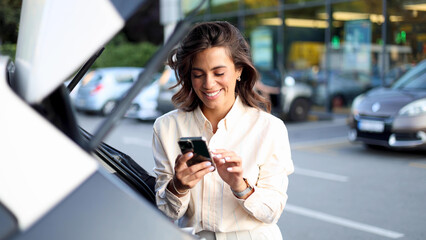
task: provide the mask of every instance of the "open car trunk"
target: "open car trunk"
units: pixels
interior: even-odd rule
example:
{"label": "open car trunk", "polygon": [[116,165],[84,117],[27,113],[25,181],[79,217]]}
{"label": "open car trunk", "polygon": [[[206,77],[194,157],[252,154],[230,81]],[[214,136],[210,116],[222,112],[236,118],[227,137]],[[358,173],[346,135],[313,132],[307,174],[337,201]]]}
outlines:
{"label": "open car trunk", "polygon": [[190,25],[188,19],[181,21],[169,39],[150,60],[134,85],[92,134],[79,127],[67,90],[63,84],[64,80],[80,69],[67,89],[72,89],[102,52],[104,46],[122,27],[135,10],[148,4],[145,0],[71,0],[67,1],[45,0],[42,4],[37,1],[23,1],[15,65],[8,57],[0,57],[0,106],[2,113],[0,120],[0,136],[2,151],[0,174],[0,239],[191,239],[195,237],[179,229],[156,208],[154,189],[155,179],[126,154],[102,142],[123,116],[140,90],[148,83],[152,74],[162,66],[167,55],[188,30]]}

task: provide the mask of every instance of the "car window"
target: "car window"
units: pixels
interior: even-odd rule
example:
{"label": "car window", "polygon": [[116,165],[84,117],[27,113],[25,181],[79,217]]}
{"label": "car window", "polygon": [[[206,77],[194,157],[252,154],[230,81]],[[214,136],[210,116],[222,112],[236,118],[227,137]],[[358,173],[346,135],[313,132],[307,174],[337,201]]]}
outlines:
{"label": "car window", "polygon": [[409,81],[405,81],[403,85],[401,85],[399,89],[418,89],[425,90],[426,88],[426,68],[425,71],[422,72],[422,75],[417,75],[417,77],[410,78],[410,80]]}
{"label": "car window", "polygon": [[[396,81],[392,87],[392,88],[397,89],[412,88],[424,88],[424,84],[423,87],[422,86],[422,82],[425,77],[426,71],[426,61],[425,61],[413,68],[405,74],[397,81]],[[419,87],[414,87],[417,86]]]}
{"label": "car window", "polygon": [[360,73],[359,78],[359,82],[363,83],[361,84],[366,84],[370,83],[371,80],[369,76],[365,74]]}
{"label": "car window", "polygon": [[132,74],[126,73],[124,74],[119,74],[115,75],[115,78],[116,82],[121,83],[133,83],[134,81],[134,76]]}
{"label": "car window", "polygon": [[102,75],[100,74],[96,74],[95,70],[85,75],[81,82],[82,84],[82,88],[88,87],[92,87],[97,85],[102,79]]}

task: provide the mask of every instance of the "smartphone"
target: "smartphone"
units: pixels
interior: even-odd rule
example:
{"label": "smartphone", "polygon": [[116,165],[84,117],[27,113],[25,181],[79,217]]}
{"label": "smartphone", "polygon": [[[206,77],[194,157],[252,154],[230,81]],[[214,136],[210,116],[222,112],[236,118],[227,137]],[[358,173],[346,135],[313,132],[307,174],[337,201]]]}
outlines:
{"label": "smartphone", "polygon": [[190,151],[194,153],[194,155],[191,159],[187,161],[187,166],[191,166],[198,163],[206,161],[209,161],[214,165],[213,161],[206,143],[206,141],[204,137],[183,137],[179,139],[178,144],[180,148],[182,153],[184,154]]}

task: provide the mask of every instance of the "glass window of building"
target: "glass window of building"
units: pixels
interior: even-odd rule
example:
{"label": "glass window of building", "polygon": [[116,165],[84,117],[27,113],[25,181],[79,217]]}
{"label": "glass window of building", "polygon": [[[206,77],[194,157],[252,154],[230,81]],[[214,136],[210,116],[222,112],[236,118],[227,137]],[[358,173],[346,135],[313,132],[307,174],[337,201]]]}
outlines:
{"label": "glass window of building", "polygon": [[211,4],[211,13],[220,13],[237,11],[239,7],[239,0],[210,0]]}
{"label": "glass window of building", "polygon": [[426,1],[413,1],[391,0],[387,2],[387,9],[389,22],[387,28],[387,36],[388,52],[386,61],[384,67],[388,75],[393,78],[398,76],[406,71],[414,65],[426,58]]}
{"label": "glass window of building", "polygon": [[[426,0],[356,0],[350,1],[330,0],[209,0],[197,21],[214,20],[229,20],[242,31],[251,44],[254,63],[261,73],[263,84],[277,88],[281,86],[284,78],[290,76],[295,82],[307,85],[312,91],[311,102],[318,111],[348,112],[353,99],[358,95],[374,87],[390,85],[404,73],[426,57]],[[280,105],[279,94],[272,101]],[[188,3],[197,1],[180,0]]]}
{"label": "glass window of building", "polygon": [[263,1],[255,0],[243,0],[245,8],[248,9],[259,9],[271,7],[277,7],[280,0],[261,0]]}

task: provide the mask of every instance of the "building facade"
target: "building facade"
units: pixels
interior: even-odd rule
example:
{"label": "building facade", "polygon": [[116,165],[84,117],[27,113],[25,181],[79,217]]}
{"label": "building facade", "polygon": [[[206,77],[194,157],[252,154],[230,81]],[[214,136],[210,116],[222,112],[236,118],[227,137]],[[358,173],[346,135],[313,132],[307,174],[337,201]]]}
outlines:
{"label": "building facade", "polygon": [[[349,106],[356,95],[373,87],[389,85],[403,73],[426,57],[426,0],[261,0],[207,0],[196,21],[223,20],[229,21],[240,29],[251,44],[254,62],[259,69],[267,71],[278,69],[282,75],[307,84],[313,89],[312,101],[318,109],[326,111],[338,111]],[[199,1],[181,0],[180,5],[185,16]],[[278,79],[276,83],[265,82],[265,84],[280,86],[281,83]]]}

